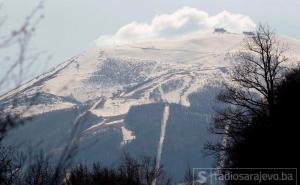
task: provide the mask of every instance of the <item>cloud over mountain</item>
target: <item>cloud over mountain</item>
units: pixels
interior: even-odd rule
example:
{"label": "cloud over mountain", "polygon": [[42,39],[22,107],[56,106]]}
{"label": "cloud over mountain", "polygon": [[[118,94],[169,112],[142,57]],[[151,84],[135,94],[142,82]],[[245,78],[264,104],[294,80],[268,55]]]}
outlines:
{"label": "cloud over mountain", "polygon": [[188,7],[184,7],[171,14],[163,14],[155,16],[150,23],[146,22],[133,22],[126,25],[120,28],[115,34],[109,35],[104,35],[99,37],[96,41],[98,46],[114,44],[131,43],[159,39],[163,39],[173,37],[186,36],[184,35],[202,32],[211,32],[215,28],[225,28],[228,32],[240,33],[243,31],[253,30],[256,26],[253,20],[247,16],[224,11],[215,15],[210,15],[206,12],[194,8]]}

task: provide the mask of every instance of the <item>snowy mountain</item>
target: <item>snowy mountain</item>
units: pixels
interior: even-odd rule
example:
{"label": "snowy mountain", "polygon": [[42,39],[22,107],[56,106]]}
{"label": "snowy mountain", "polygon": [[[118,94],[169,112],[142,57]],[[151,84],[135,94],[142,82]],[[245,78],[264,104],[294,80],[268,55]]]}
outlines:
{"label": "snowy mountain", "polygon": [[[178,179],[182,178],[188,164],[192,167],[204,168],[213,166],[213,158],[203,156],[202,151],[203,144],[210,140],[218,139],[208,133],[209,122],[214,113],[213,108],[219,106],[215,99],[223,81],[227,79],[228,74],[234,63],[234,53],[240,48],[244,35],[224,33],[215,33],[213,34],[202,34],[185,38],[164,40],[134,44],[120,45],[103,48],[96,48],[81,54],[65,62],[46,73],[37,77],[16,90],[11,91],[1,96],[1,107],[10,107],[13,98],[18,100],[19,104],[15,111],[22,111],[22,100],[26,99],[35,98],[34,104],[25,116],[29,116],[33,119],[9,133],[4,142],[18,146],[24,150],[29,148],[42,149],[55,156],[59,155],[73,133],[74,125],[79,123],[76,133],[78,140],[78,152],[74,160],[90,164],[98,160],[107,165],[116,164],[124,150],[133,155],[145,155],[155,157],[163,164],[170,175]],[[280,39],[287,43],[291,49],[288,54],[292,62],[300,58],[300,40],[281,36]]]}

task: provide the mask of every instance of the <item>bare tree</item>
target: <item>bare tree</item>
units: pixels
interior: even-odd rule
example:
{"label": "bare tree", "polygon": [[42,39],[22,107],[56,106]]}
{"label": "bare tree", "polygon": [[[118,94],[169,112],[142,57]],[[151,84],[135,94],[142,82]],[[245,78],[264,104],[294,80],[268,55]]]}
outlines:
{"label": "bare tree", "polygon": [[[19,96],[18,92],[11,95],[5,92],[12,88],[19,89],[23,82],[25,73],[39,57],[40,53],[33,53],[29,54],[28,49],[30,41],[38,25],[43,18],[42,7],[43,9],[44,0],[40,0],[38,4],[19,26],[11,31],[6,32],[2,29],[8,21],[7,16],[3,15],[0,15],[0,39],[0,53],[1,51],[0,60],[1,64],[0,87],[1,98],[0,105],[0,184],[20,184],[19,179],[21,171],[25,158],[22,154],[18,152],[12,147],[2,145],[2,140],[9,130],[23,123],[22,115],[26,113],[31,107],[33,99],[24,99],[20,102]],[[21,103],[21,109],[15,110]],[[3,8],[1,3],[0,10]]]}
{"label": "bare tree", "polygon": [[[24,97],[20,101],[18,90],[21,86],[24,80],[24,76],[26,73],[38,59],[41,53],[37,53],[29,54],[28,49],[31,39],[35,32],[36,28],[44,16],[42,12],[43,5],[45,0],[40,0],[38,4],[19,26],[9,32],[3,32],[3,28],[0,32],[0,49],[1,53],[0,60],[1,73],[0,78],[0,93],[2,94],[0,97],[1,100],[0,105],[0,141],[2,140],[8,130],[15,127],[19,123],[21,123],[21,117],[28,112],[34,100],[34,97],[28,99]],[[3,16],[5,17],[0,18],[0,29],[6,24],[7,20],[7,16]],[[5,92],[11,89],[11,88],[15,88],[16,93],[10,94]],[[6,55],[7,52],[11,54]],[[1,5],[0,9],[3,7]]]}
{"label": "bare tree", "polygon": [[205,148],[217,155],[222,162],[231,143],[237,143],[242,139],[243,135],[242,130],[246,127],[251,127],[251,118],[253,115],[270,117],[272,115],[273,111],[276,87],[282,78],[284,68],[283,63],[289,59],[284,55],[287,50],[287,46],[279,40],[274,32],[267,26],[259,25],[256,32],[253,36],[247,36],[244,41],[243,49],[234,56],[238,64],[232,71],[230,78],[230,83],[225,84],[225,88],[218,97],[218,100],[229,105],[224,109],[218,112],[216,118],[215,116],[214,124],[211,130],[214,133],[224,135],[224,138],[222,142],[217,144],[208,144]]}
{"label": "bare tree", "polygon": [[20,184],[29,185],[51,185],[51,181],[54,175],[54,171],[53,167],[50,162],[50,160],[45,157],[43,153],[41,153],[37,156],[36,157],[34,163],[30,164],[28,168],[25,172],[25,173],[24,177],[20,180],[22,180],[22,183]]}
{"label": "bare tree", "polygon": [[[244,49],[237,54],[237,56],[241,63],[233,71],[231,78],[234,84],[236,82],[236,87],[229,88],[229,92],[233,91],[236,94],[229,96],[223,95],[221,99],[225,102],[230,104],[244,107],[258,113],[257,108],[266,107],[270,112],[274,104],[274,100],[275,88],[282,78],[282,73],[281,72],[283,68],[282,63],[286,62],[288,59],[284,54],[288,48],[278,40],[274,32],[271,31],[269,27],[260,25],[256,31],[255,35],[246,39]],[[252,95],[251,95],[254,91],[267,101],[265,102],[261,102]]]}
{"label": "bare tree", "polygon": [[[1,145],[2,140],[10,130],[22,124],[29,119],[32,119],[27,116],[31,114],[32,109],[37,102],[39,95],[39,87],[26,94],[22,93],[24,90],[24,75],[33,68],[33,64],[39,60],[40,60],[40,55],[44,52],[31,53],[30,47],[30,42],[36,31],[36,28],[44,17],[43,12],[43,7],[46,0],[39,0],[37,5],[24,20],[19,27],[16,28],[7,33],[0,32],[0,52],[5,54],[7,50],[12,50],[12,52],[4,56],[0,55],[1,67],[2,69],[0,77],[0,155],[6,152],[7,148]],[[35,178],[34,175],[38,176],[45,173],[41,172],[51,167],[51,174],[51,178],[48,177],[47,183],[53,185],[63,178],[64,171],[71,166],[72,160],[75,154],[79,140],[79,130],[80,124],[84,122],[88,113],[90,108],[87,108],[84,112],[80,112],[73,122],[74,127],[71,129],[71,133],[64,148],[55,165],[48,166],[48,161],[43,159],[38,156],[33,156],[33,158],[26,162],[30,166],[27,178],[30,182],[35,180],[30,177]],[[13,164],[14,160],[11,158],[4,158],[0,161],[1,165]],[[0,16],[0,29],[7,22],[6,15],[2,20]]]}
{"label": "bare tree", "polygon": [[16,153],[14,149],[0,146],[0,183],[1,185],[3,184],[7,185],[12,184],[18,184],[22,166],[24,162],[24,156],[21,155],[23,154],[17,153]]}

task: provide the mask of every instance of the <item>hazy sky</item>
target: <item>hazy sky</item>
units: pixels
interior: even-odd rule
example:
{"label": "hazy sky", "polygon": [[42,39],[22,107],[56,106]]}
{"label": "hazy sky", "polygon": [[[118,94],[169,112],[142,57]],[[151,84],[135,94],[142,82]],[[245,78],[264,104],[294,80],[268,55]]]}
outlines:
{"label": "hazy sky", "polygon": [[[48,0],[45,4],[44,14],[45,18],[38,28],[37,33],[33,41],[33,47],[46,51],[54,56],[49,66],[53,66],[91,47],[95,47],[95,40],[102,35],[113,34],[119,30],[119,28],[133,21],[142,22],[150,22],[157,14],[170,14],[186,6],[198,9],[208,13],[210,15],[215,15],[225,10],[234,13],[238,13],[248,16],[256,23],[261,22],[270,24],[279,33],[300,38],[300,0],[108,0]],[[19,24],[30,11],[37,4],[38,0],[2,0],[2,5],[1,16],[6,14],[8,18],[6,25],[1,31],[6,31]]]}

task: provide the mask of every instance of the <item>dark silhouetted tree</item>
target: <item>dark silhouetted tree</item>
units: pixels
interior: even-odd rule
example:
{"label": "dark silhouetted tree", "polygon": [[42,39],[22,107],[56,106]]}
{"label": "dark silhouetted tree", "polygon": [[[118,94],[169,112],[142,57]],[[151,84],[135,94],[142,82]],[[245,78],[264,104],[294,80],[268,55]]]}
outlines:
{"label": "dark silhouetted tree", "polygon": [[[218,98],[223,102],[229,104],[229,107],[217,114],[213,129],[214,133],[224,135],[224,140],[220,143],[207,145],[207,149],[213,152],[220,161],[219,167],[223,168],[223,172],[234,172],[243,173],[243,171],[236,171],[229,169],[225,170],[224,168],[258,168],[251,171],[251,173],[259,173],[264,168],[287,168],[296,167],[297,156],[299,156],[299,152],[297,152],[297,125],[300,121],[299,117],[300,109],[296,108],[300,105],[300,69],[288,70],[280,65],[288,59],[284,55],[285,47],[277,41],[275,35],[267,28],[260,26],[254,36],[250,38],[251,42],[246,43],[246,51],[239,52],[238,59],[243,63],[234,69],[232,75],[233,84],[229,85],[227,84],[224,92],[222,92]],[[296,182],[268,180],[259,184],[292,184]],[[257,184],[257,181],[233,181],[227,181],[227,184],[233,185],[238,184]],[[285,171],[286,173],[292,171]]]}
{"label": "dark silhouetted tree", "polygon": [[[218,97],[218,100],[228,105],[225,109],[219,111],[215,118],[213,127],[212,128],[212,133],[224,135],[224,139],[222,143],[213,144],[209,144],[205,147],[210,151],[217,155],[221,167],[227,164],[223,164],[225,155],[230,146],[241,141],[243,138],[243,130],[247,127],[251,127],[251,117],[255,115],[260,116],[266,116],[271,115],[273,111],[276,86],[281,80],[284,68],[282,64],[288,60],[284,54],[287,48],[284,44],[279,41],[274,33],[270,29],[269,27],[260,25],[254,35],[246,37],[243,43],[243,49],[238,52],[235,56],[235,61],[237,62],[237,66],[232,71],[230,77],[231,81],[225,84],[225,88]],[[227,163],[231,161],[226,160]]]}

